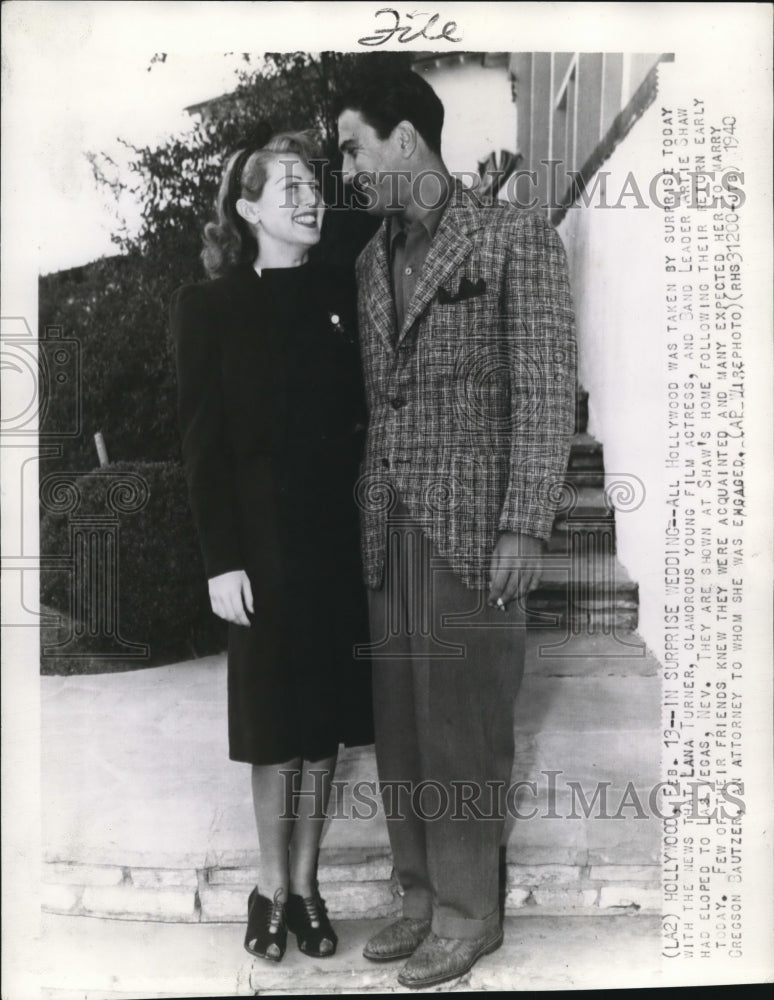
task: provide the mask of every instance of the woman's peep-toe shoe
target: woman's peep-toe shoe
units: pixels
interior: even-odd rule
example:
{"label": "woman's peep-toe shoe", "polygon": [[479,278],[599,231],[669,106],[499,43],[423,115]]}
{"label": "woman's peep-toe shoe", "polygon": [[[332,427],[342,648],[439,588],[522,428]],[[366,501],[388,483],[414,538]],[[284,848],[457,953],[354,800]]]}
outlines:
{"label": "woman's peep-toe shoe", "polygon": [[328,918],[325,903],[319,893],[317,889],[311,898],[289,893],[287,905],[287,925],[289,930],[296,935],[299,951],[311,957],[320,958],[332,956],[336,951],[338,940]]}
{"label": "woman's peep-toe shoe", "polygon": [[247,929],[244,944],[247,951],[252,955],[276,962],[281,960],[286,950],[287,930],[285,904],[280,897],[284,890],[278,888],[273,901],[259,894],[255,887],[249,896]]}

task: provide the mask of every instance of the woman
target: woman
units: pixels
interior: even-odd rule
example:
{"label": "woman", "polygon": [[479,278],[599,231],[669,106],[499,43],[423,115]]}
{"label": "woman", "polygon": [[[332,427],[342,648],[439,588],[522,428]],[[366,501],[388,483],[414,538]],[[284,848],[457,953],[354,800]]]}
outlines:
{"label": "woman", "polygon": [[228,622],[228,710],[230,759],[252,763],[252,791],[260,849],[260,884],[250,893],[245,947],[254,955],[279,962],[290,928],[303,952],[316,958],[334,954],[337,941],[317,885],[318,850],[339,742],[371,743],[367,664],[352,664],[353,643],[367,641],[364,595],[360,581],[357,516],[353,494],[365,421],[361,373],[354,330],[354,289],[308,257],[320,239],[324,208],[310,160],[316,151],[307,132],[277,135],[260,149],[243,148],[230,158],[218,193],[217,221],[206,226],[202,259],[211,280],[177,290],[171,306],[172,331],[176,342],[182,446],[193,512],[201,543],[213,611]]}

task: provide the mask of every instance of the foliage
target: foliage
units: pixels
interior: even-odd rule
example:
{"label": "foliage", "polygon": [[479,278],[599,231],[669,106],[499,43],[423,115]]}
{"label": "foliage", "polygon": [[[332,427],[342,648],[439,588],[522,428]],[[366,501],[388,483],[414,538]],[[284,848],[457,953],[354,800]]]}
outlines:
{"label": "foliage", "polygon": [[[175,418],[175,382],[171,344],[166,328],[169,295],[176,285],[198,278],[194,244],[190,255],[176,262],[160,260],[155,269],[149,267],[147,259],[137,253],[102,259],[88,266],[41,278],[39,290],[40,337],[53,345],[53,335],[61,328],[61,339],[73,342],[72,351],[79,365],[65,386],[50,380],[45,387],[45,419],[41,419],[42,440],[53,440],[62,454],[43,459],[43,474],[54,469],[87,470],[95,464],[94,433],[103,432],[110,457],[131,460],[158,460],[178,457],[179,446]],[[80,420],[80,433],[72,437],[57,437],[72,428],[76,413]]]}
{"label": "foliage", "polygon": [[[172,137],[156,148],[134,148],[129,179],[116,176],[106,155],[92,157],[96,177],[120,198],[130,192],[143,205],[140,233],[130,235],[119,221],[114,237],[120,255],[40,279],[39,313],[41,338],[48,327],[61,327],[63,336],[77,341],[81,367],[79,394],[83,431],[78,437],[57,439],[62,455],[48,459],[48,469],[89,469],[94,463],[93,434],[102,430],[111,459],[138,460],[179,459],[175,411],[175,378],[168,332],[168,304],[175,287],[204,277],[199,261],[202,227],[209,220],[225,158],[252,132],[319,126],[328,155],[335,156],[335,94],[353,85],[377,64],[409,65],[408,53],[319,54],[267,54],[257,67],[240,72],[234,91],[204,107],[186,135]],[[329,213],[324,252],[330,257],[334,248],[342,265],[348,266],[373,230],[373,221],[359,212]],[[46,386],[47,430],[53,434],[69,429],[72,385],[60,387],[53,381]]]}
{"label": "foliage", "polygon": [[194,228],[197,236],[210,214],[226,157],[249,137],[278,131],[315,128],[321,133],[324,155],[335,164],[338,159],[334,110],[337,95],[353,86],[377,68],[408,68],[412,61],[409,53],[324,53],[315,56],[308,53],[265,54],[256,69],[240,71],[235,91],[199,106],[199,117],[187,134],[171,138],[158,148],[130,147],[135,155],[130,167],[131,179],[122,181],[116,177],[107,156],[92,157],[96,177],[119,194],[129,192],[142,203],[142,226],[138,235],[129,237],[124,229],[116,236],[121,249],[152,252],[158,247],[168,251],[170,234]]}
{"label": "foliage", "polygon": [[[73,478],[79,501],[76,511],[60,512],[50,503],[41,520],[41,552],[62,556],[70,551],[70,530],[79,518],[111,516],[107,493],[127,472],[141,478],[148,500],[138,511],[117,514],[118,551],[118,633],[124,641],[150,645],[150,654],[146,661],[123,661],[131,666],[147,666],[214,652],[224,648],[224,626],[210,611],[205,575],[191,519],[183,471],[177,462],[138,463],[120,462]],[[103,581],[110,567],[98,561],[96,572],[92,563],[87,581],[80,580],[55,566],[48,566],[44,558],[41,576],[41,603],[81,622],[98,620],[101,586],[92,586],[95,578]],[[74,662],[51,656],[46,661],[47,672],[69,672]],[[113,648],[105,639],[89,640],[88,636],[82,645],[85,661],[92,650]],[[100,662],[102,670],[113,670],[122,662],[108,657]]]}
{"label": "foliage", "polygon": [[[327,156],[335,156],[335,94],[354,85],[378,63],[407,67],[411,58],[408,53],[321,54],[270,54],[240,73],[233,92],[202,107],[187,134],[171,137],[157,148],[133,147],[129,178],[117,174],[111,158],[98,154],[91,157],[96,179],[111,189],[117,201],[132,195],[143,207],[139,233],[130,233],[119,217],[114,238],[119,254],[85,266],[41,277],[39,293],[40,338],[70,341],[69,352],[80,364],[60,383],[55,375],[42,379],[41,440],[57,447],[41,451],[41,478],[54,471],[87,471],[95,466],[94,433],[102,431],[110,458],[117,462],[174,464],[146,467],[155,484],[154,499],[143,514],[128,518],[121,544],[132,557],[122,561],[121,584],[126,590],[128,639],[163,644],[164,628],[174,646],[193,625],[192,608],[201,609],[204,579],[187,507],[178,487],[182,480],[176,416],[176,384],[168,324],[168,303],[177,286],[204,278],[199,259],[202,228],[210,216],[225,159],[250,133],[319,127]],[[357,212],[329,213],[324,254],[337,253],[342,266],[348,266],[373,230],[373,220]],[[67,531],[48,517],[40,542],[44,557],[65,552]],[[44,588],[44,599],[61,607],[67,598],[49,579]]]}

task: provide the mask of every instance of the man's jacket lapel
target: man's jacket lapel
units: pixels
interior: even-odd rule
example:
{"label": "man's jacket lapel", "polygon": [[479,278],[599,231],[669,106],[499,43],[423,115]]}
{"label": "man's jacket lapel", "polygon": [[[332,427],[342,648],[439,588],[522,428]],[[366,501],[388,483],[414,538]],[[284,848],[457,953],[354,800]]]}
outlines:
{"label": "man's jacket lapel", "polygon": [[418,282],[399,334],[398,343],[402,340],[433,299],[439,289],[460,267],[474,247],[469,235],[479,224],[478,211],[465,199],[473,199],[471,194],[458,188],[454,193],[433,240],[422,268]]}
{"label": "man's jacket lapel", "polygon": [[367,297],[369,319],[389,350],[394,350],[394,332],[396,324],[396,317],[389,262],[388,237],[388,225],[385,220],[369,247],[371,262],[367,269],[369,287]]}

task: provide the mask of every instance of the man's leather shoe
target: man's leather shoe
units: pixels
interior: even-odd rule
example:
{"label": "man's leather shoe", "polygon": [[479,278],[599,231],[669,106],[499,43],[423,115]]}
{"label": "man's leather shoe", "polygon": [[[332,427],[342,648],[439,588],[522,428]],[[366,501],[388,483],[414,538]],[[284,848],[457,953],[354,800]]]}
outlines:
{"label": "man's leather shoe", "polygon": [[414,989],[430,987],[462,976],[468,972],[479,958],[496,950],[503,942],[503,930],[499,927],[494,931],[476,939],[444,938],[431,932],[413,954],[398,976],[398,982],[403,986]]}
{"label": "man's leather shoe", "polygon": [[372,961],[389,961],[401,958],[405,958],[413,954],[430,932],[431,921],[407,917],[403,917],[384,928],[372,937],[365,946],[363,953],[364,957]]}

